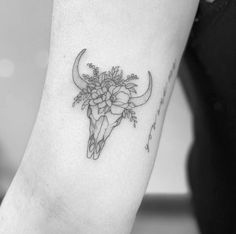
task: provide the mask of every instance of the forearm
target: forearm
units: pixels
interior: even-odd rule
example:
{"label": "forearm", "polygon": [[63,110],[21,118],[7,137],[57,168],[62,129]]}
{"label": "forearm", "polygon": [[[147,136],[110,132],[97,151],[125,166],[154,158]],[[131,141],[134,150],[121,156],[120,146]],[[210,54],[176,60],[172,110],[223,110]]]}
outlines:
{"label": "forearm", "polygon": [[[56,0],[54,4],[50,58],[49,66],[39,114],[21,166],[2,207],[0,233],[104,233],[129,233],[143,195],[145,191],[155,158],[166,108],[173,87],[177,69],[193,19],[196,8],[196,1],[183,0],[176,3],[168,0],[144,1],[124,1],[120,0],[94,1],[74,0],[68,1]],[[84,83],[73,82],[73,64],[78,53],[84,48],[88,49],[81,57],[78,74],[92,74],[85,64],[92,63],[99,67],[101,72],[110,70],[114,66],[119,66],[123,71],[123,81],[132,73],[141,78],[130,82],[136,84],[136,93],[129,89],[128,83],[116,83],[109,82],[102,94],[110,92],[109,97],[105,96],[103,105],[98,99],[99,91],[102,81],[95,88],[88,80]],[[89,84],[89,101],[84,110],[80,110],[83,102],[78,103],[73,107],[74,98]],[[124,112],[134,111],[138,120],[130,122]],[[110,89],[111,86],[122,86],[125,90],[116,92]],[[143,95],[146,90],[150,93],[142,100],[132,99]],[[118,104],[111,98],[112,94],[116,98],[121,98],[122,104]],[[20,199],[22,203],[16,206],[16,199]],[[27,221],[20,219],[25,213]],[[19,228],[19,222],[25,222]],[[94,88],[96,95],[91,95]],[[183,17],[183,12],[189,12]],[[95,113],[95,108],[101,111]],[[102,115],[103,121],[98,120]],[[90,124],[95,126],[94,130]]]}

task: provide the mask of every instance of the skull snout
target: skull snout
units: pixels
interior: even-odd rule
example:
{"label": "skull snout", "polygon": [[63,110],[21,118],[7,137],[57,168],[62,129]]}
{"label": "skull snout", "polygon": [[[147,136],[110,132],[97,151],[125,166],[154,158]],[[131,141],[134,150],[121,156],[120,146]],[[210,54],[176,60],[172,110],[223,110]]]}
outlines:
{"label": "skull snout", "polygon": [[105,132],[108,126],[108,121],[105,115],[102,116],[101,115],[97,121],[93,116],[90,116],[90,134],[88,142],[87,157],[89,158],[98,159],[103,148],[106,140],[104,137],[105,136]]}
{"label": "skull snout", "polygon": [[89,113],[90,125],[90,133],[88,142],[87,153],[87,157],[96,160],[98,159],[103,149],[107,139],[110,135],[113,129],[120,123],[121,118],[119,115],[115,120],[109,119],[109,115],[103,115],[97,116],[99,115],[94,115],[94,110],[91,110],[87,113]]}

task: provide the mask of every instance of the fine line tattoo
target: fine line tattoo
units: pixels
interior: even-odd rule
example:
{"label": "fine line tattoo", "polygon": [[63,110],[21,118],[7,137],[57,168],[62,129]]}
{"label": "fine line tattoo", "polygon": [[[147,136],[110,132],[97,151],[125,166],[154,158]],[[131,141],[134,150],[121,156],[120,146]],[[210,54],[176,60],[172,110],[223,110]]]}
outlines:
{"label": "fine line tattoo", "polygon": [[80,90],[78,95],[74,98],[73,107],[77,104],[82,102],[82,110],[87,109],[87,115],[90,121],[88,145],[87,146],[87,157],[96,160],[99,158],[107,139],[110,135],[115,127],[116,127],[121,123],[122,119],[128,119],[132,122],[134,127],[136,127],[137,121],[136,113],[135,113],[134,108],[144,105],[149,99],[152,93],[152,76],[150,72],[148,72],[149,80],[149,84],[147,89],[143,95],[135,97],[137,84],[133,83],[134,81],[138,79],[138,76],[133,74],[124,77],[123,72],[119,66],[113,67],[108,71],[100,72],[99,68],[91,63],[86,64],[92,71],[92,75],[84,74],[80,75],[79,68],[79,64],[82,56],[87,50],[83,49],[76,58],[73,66],[72,75],[74,83]]}
{"label": "fine line tattoo", "polygon": [[165,102],[167,93],[168,87],[173,77],[175,69],[176,69],[176,60],[175,60],[170,71],[167,82],[166,82],[164,87],[163,90],[162,96],[156,113],[155,116],[153,124],[152,123],[148,136],[147,144],[146,142],[145,148],[147,152],[150,152],[150,142],[152,139],[152,135],[153,131],[155,131],[157,123],[157,120],[161,112],[163,106]]}

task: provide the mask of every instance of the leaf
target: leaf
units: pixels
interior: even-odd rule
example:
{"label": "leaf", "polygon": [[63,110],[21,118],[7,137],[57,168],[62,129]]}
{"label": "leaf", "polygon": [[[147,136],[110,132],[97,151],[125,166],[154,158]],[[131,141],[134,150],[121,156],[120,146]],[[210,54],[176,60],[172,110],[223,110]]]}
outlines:
{"label": "leaf", "polygon": [[127,82],[132,80],[136,80],[139,79],[137,75],[133,74],[129,75],[128,75],[126,80],[124,81]]}
{"label": "leaf", "polygon": [[135,107],[134,103],[130,102],[129,101],[129,106],[130,108],[134,108]]}
{"label": "leaf", "polygon": [[94,83],[90,83],[89,86],[91,92],[96,86]]}
{"label": "leaf", "polygon": [[83,111],[87,105],[88,105],[90,100],[88,99],[86,100],[85,100],[81,108]]}
{"label": "leaf", "polygon": [[75,107],[76,103],[75,100],[72,104],[72,107]]}
{"label": "leaf", "polygon": [[125,118],[126,118],[126,114],[127,114],[125,109],[122,113],[122,117]]}
{"label": "leaf", "polygon": [[74,106],[77,102],[78,103],[82,101],[82,95],[80,92],[74,99]]}
{"label": "leaf", "polygon": [[131,89],[132,88],[137,87],[137,84],[132,83],[128,83],[126,86],[127,89]]}
{"label": "leaf", "polygon": [[117,67],[112,67],[112,72],[113,76],[116,76],[118,74],[119,70],[119,66],[115,66]]}
{"label": "leaf", "polygon": [[130,111],[127,111],[127,117],[130,118],[131,116],[131,115]]}
{"label": "leaf", "polygon": [[120,117],[117,121],[117,125],[119,125],[121,123],[122,117]]}
{"label": "leaf", "polygon": [[92,78],[87,74],[82,74],[82,78],[85,80],[88,80]]}
{"label": "leaf", "polygon": [[145,148],[149,153],[149,144],[146,144]]}
{"label": "leaf", "polygon": [[118,81],[122,80],[123,75],[123,71],[119,69],[121,68],[118,66],[115,67],[112,67],[110,71],[109,71],[107,75],[108,75],[108,78],[113,80],[117,83]]}
{"label": "leaf", "polygon": [[87,94],[88,92],[86,88],[82,89],[82,94]]}
{"label": "leaf", "polygon": [[136,94],[137,92],[135,88],[131,88],[130,90],[129,88],[129,91]]}
{"label": "leaf", "polygon": [[120,73],[117,75],[117,79],[123,80],[123,70],[120,70]]}
{"label": "leaf", "polygon": [[104,81],[105,80],[107,76],[106,72],[104,72],[100,74],[99,77],[99,81],[100,83]]}
{"label": "leaf", "polygon": [[87,86],[87,90],[89,94],[91,91],[91,87],[89,86]]}
{"label": "leaf", "polygon": [[89,98],[90,96],[90,94],[88,93],[83,95],[82,96],[81,100],[85,100]]}
{"label": "leaf", "polygon": [[87,116],[90,116],[92,113],[92,111],[90,107],[88,107],[87,112]]}

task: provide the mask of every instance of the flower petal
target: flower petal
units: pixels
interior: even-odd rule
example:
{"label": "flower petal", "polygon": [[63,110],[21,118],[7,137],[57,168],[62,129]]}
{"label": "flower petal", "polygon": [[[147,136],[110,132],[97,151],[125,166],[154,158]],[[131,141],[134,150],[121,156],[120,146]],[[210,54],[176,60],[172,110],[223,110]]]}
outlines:
{"label": "flower petal", "polygon": [[107,92],[106,95],[106,100],[110,99],[111,95],[110,92]]}
{"label": "flower petal", "polygon": [[112,85],[111,87],[110,85],[109,92],[112,93],[113,93],[113,91],[116,87]]}
{"label": "flower petal", "polygon": [[126,108],[130,105],[127,103],[123,103],[125,104],[121,105],[122,108]]}
{"label": "flower petal", "polygon": [[124,108],[128,107],[129,104],[127,103],[118,102],[114,102],[113,105],[118,106]]}
{"label": "flower petal", "polygon": [[106,102],[108,106],[111,106],[112,104],[113,103],[109,100],[106,101]]}
{"label": "flower petal", "polygon": [[118,102],[127,103],[130,97],[127,93],[121,92],[119,92],[116,96],[117,100],[116,98],[116,102]]}
{"label": "flower petal", "polygon": [[94,103],[97,104],[102,102],[102,99],[100,98],[98,98],[94,100]]}
{"label": "flower petal", "polygon": [[110,107],[108,106],[107,105],[104,109],[104,113],[106,113],[110,111]]}
{"label": "flower petal", "polygon": [[112,104],[116,106],[120,106],[124,105],[124,103],[119,101],[114,101]]}
{"label": "flower petal", "polygon": [[123,86],[122,86],[119,91],[122,92],[126,93],[126,94],[130,95],[130,91],[126,88]]}
{"label": "flower petal", "polygon": [[93,99],[95,99],[99,96],[98,95],[96,92],[92,92],[92,95],[91,95]]}
{"label": "flower petal", "polygon": [[93,106],[96,105],[93,100],[90,100],[89,105]]}
{"label": "flower petal", "polygon": [[114,94],[118,92],[119,92],[119,91],[121,87],[119,86],[115,87],[115,88],[112,93]]}
{"label": "flower petal", "polygon": [[103,94],[102,89],[100,87],[97,91],[97,92],[99,95]]}
{"label": "flower petal", "polygon": [[106,93],[107,92],[107,88],[105,87],[102,88],[103,93]]}
{"label": "flower petal", "polygon": [[106,94],[103,94],[102,96],[102,100],[105,101],[106,99]]}
{"label": "flower petal", "polygon": [[112,105],[111,108],[111,113],[115,115],[121,115],[124,110],[124,109],[118,106]]}
{"label": "flower petal", "polygon": [[106,106],[106,102],[104,101],[98,104],[99,109],[100,108],[102,108]]}

